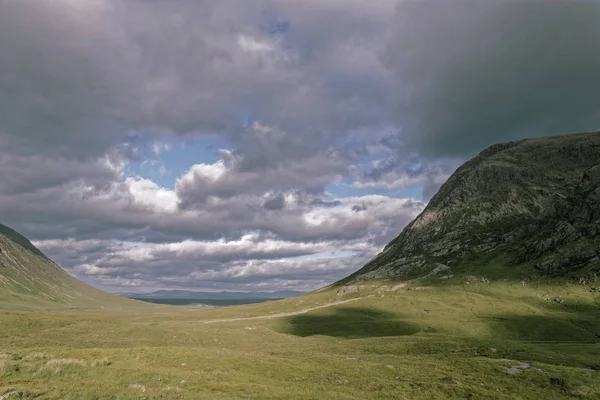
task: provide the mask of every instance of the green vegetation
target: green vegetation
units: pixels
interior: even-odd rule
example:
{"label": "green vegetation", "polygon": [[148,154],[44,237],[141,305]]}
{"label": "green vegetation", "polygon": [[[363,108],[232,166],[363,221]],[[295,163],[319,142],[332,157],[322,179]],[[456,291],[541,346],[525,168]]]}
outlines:
{"label": "green vegetation", "polygon": [[118,309],[131,303],[127,300],[118,296],[114,296],[85,284],[70,276],[21,235],[4,225],[0,225],[0,309],[21,310],[57,309],[74,308],[80,309],[87,308],[97,308],[101,305]]}
{"label": "green vegetation", "polygon": [[[443,399],[455,398],[532,399],[600,399],[600,293],[591,292],[591,287],[562,282],[509,282],[500,280],[482,284],[480,277],[455,277],[444,281],[430,278],[393,290],[399,282],[374,282],[356,286],[356,291],[340,297],[333,288],[301,297],[259,304],[213,309],[162,307],[131,301],[121,309],[33,311],[4,311],[0,313],[0,393],[22,392],[22,398],[57,399]],[[303,313],[269,318],[241,319],[299,311],[347,300],[351,301]]]}
{"label": "green vegetation", "polygon": [[0,235],[4,236],[7,239],[29,251],[41,257],[46,258],[46,256],[38,249],[26,238],[17,232],[10,228],[0,223]]}

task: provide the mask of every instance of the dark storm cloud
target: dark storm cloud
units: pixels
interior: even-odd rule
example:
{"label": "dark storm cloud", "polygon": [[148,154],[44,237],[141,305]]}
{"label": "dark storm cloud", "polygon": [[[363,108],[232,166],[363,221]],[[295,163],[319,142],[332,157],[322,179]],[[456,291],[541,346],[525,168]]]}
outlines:
{"label": "dark storm cloud", "polygon": [[[70,157],[100,156],[111,146],[133,140],[129,131],[186,133],[221,132],[244,157],[243,169],[267,168],[280,160],[299,159],[336,145],[352,130],[393,122],[402,128],[402,136],[422,153],[466,156],[493,142],[518,137],[592,129],[598,125],[598,88],[600,3],[593,1],[500,0],[491,2],[460,0],[453,2],[434,0],[381,1],[375,4],[353,1],[296,2],[265,0],[249,3],[231,0],[198,2],[182,0],[168,2],[120,1],[88,2],[75,0],[25,0],[0,3],[0,94],[0,144],[14,151],[57,154]],[[262,123],[265,129],[248,132],[240,127],[247,116]],[[287,27],[283,30],[273,30],[279,23]]]}
{"label": "dark storm cloud", "polygon": [[[246,154],[244,161],[250,169],[255,164],[273,165],[274,157],[298,159],[334,143],[337,132],[374,123],[380,115],[381,108],[369,106],[369,99],[381,94],[385,82],[375,73],[376,40],[382,43],[385,30],[378,24],[393,8],[392,1],[365,8],[360,2],[298,4],[275,0],[253,2],[252,7],[241,1],[209,1],[200,3],[186,0],[160,2],[107,0],[100,2],[72,0],[10,0],[0,3],[0,94],[0,130],[3,144],[13,150],[76,157],[100,156],[111,146],[132,140],[131,131],[143,132],[146,137],[166,132],[189,134],[204,132],[218,132],[226,136],[233,146]],[[263,131],[253,136],[241,128],[245,116],[273,127],[271,136]],[[272,35],[267,27],[283,21],[290,27],[284,35]],[[336,15],[337,28],[324,30],[325,15]],[[352,63],[337,60],[354,58]],[[370,79],[361,84],[363,75]],[[342,76],[345,84],[336,83]]]}
{"label": "dark storm cloud", "polygon": [[115,130],[129,112],[133,111],[127,102],[131,86],[128,74],[133,65],[116,27],[109,18],[111,9],[102,2],[54,1],[8,1],[0,2],[0,129],[0,143],[4,149],[9,148],[13,153],[58,155],[62,157],[84,157],[101,155],[109,147],[121,142],[120,132]]}
{"label": "dark storm cloud", "polygon": [[484,147],[496,142],[531,136],[548,135],[598,129],[600,125],[600,76],[600,1],[539,0],[500,0],[490,1],[468,0],[447,1],[437,0],[408,0],[399,3],[391,39],[381,59],[394,75],[396,117],[403,136],[421,152],[431,155],[447,155],[470,156]]}

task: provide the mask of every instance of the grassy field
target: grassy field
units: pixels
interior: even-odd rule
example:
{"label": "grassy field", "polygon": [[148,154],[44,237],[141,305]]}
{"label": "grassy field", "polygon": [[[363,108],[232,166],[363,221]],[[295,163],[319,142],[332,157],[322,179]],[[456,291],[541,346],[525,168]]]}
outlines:
{"label": "grassy field", "polygon": [[[457,278],[427,286],[427,282],[416,282],[393,291],[398,282],[377,282],[356,286],[357,291],[339,297],[336,287],[297,298],[252,305],[210,309],[160,306],[132,301],[117,308],[78,310],[0,311],[0,395],[17,391],[14,398],[59,399],[481,399],[600,399],[600,293],[591,292],[589,285],[493,282],[484,284],[477,278]],[[352,301],[293,315],[289,314],[348,300]]]}

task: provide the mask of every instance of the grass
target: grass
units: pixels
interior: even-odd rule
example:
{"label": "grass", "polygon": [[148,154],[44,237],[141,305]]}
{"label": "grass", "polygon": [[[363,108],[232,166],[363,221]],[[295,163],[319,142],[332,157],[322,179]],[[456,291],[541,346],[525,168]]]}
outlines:
{"label": "grass", "polygon": [[372,308],[344,307],[336,307],[320,313],[310,313],[286,318],[278,331],[302,337],[322,335],[350,339],[395,336],[405,336],[415,334],[421,331],[420,327],[416,324],[404,321],[399,315]]}
{"label": "grass", "polygon": [[[377,282],[359,285],[357,292],[342,297],[356,301],[296,315],[267,319],[252,319],[206,323],[227,318],[247,318],[306,309],[340,300],[333,288],[297,298],[259,304],[213,309],[161,307],[133,302],[121,309],[32,311],[0,311],[0,394],[19,391],[23,398],[50,399],[444,399],[599,399],[600,391],[600,294],[589,292],[589,287],[563,283],[530,282],[526,285],[496,280],[488,284],[466,283],[459,277],[443,281],[414,282],[406,288],[392,291],[397,282]],[[412,286],[431,286],[430,290],[410,290]],[[561,297],[563,304],[546,300]]]}

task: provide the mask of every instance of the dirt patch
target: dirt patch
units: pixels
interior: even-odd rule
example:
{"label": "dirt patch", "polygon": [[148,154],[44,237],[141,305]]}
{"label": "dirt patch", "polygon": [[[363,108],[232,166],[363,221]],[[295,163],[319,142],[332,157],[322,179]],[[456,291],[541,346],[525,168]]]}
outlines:
{"label": "dirt patch", "polygon": [[358,287],[356,286],[345,286],[338,290],[337,294],[339,297],[343,297],[345,295],[358,292]]}
{"label": "dirt patch", "polygon": [[10,392],[0,396],[0,400],[4,400],[21,398],[23,395],[23,393],[19,391],[12,391]]}

